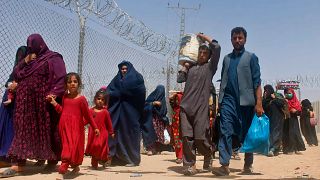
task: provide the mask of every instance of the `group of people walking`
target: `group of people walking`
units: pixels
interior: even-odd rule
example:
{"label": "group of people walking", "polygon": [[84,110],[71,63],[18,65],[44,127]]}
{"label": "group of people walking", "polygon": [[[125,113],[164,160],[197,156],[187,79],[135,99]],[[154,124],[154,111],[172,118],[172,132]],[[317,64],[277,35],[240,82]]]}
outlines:
{"label": "group of people walking", "polygon": [[306,150],[302,135],[304,136],[306,141],[309,146],[318,146],[318,142],[315,127],[316,124],[312,124],[312,121],[315,117],[311,103],[308,99],[305,99],[300,102],[297,97],[295,92],[292,88],[288,88],[284,89],[284,96],[280,93],[275,91],[271,85],[264,86],[263,107],[267,116],[269,117],[270,121],[270,150],[268,156],[278,156],[281,149],[284,154],[293,154],[291,153],[301,154],[301,152]]}
{"label": "group of people walking", "polygon": [[[53,172],[59,160],[61,162],[57,172],[65,174],[71,166],[73,172],[79,172],[85,154],[91,156],[91,162],[92,168],[97,169],[99,164],[103,166],[117,165],[130,167],[139,165],[141,161],[140,150],[140,142],[142,138],[148,155],[154,155],[161,151],[161,145],[165,144],[165,134],[167,130],[171,136],[171,142],[176,153],[176,163],[183,163],[185,175],[193,175],[198,172],[195,165],[197,152],[204,156],[203,169],[212,171],[216,176],[227,176],[230,172],[229,166],[231,157],[236,149],[240,147],[245,138],[254,115],[261,116],[264,112],[270,119],[270,139],[271,145],[269,156],[278,155],[280,150],[288,154],[305,150],[304,144],[299,128],[298,116],[300,116],[300,123],[302,131],[309,145],[318,145],[314,127],[308,123],[313,116],[311,104],[308,100],[302,101],[302,108],[293,90],[285,89],[283,98],[269,85],[265,86],[262,95],[260,67],[257,56],[245,50],[244,46],[247,38],[247,31],[241,27],[237,27],[231,30],[231,40],[234,50],[223,58],[220,89],[218,103],[219,123],[215,116],[215,106],[209,105],[210,94],[212,93],[212,79],[217,71],[221,48],[217,40],[203,34],[196,35],[205,42],[199,46],[198,62],[194,64],[186,62],[178,73],[178,82],[185,82],[184,92],[175,92],[169,97],[172,113],[171,122],[167,115],[167,105],[164,85],[159,85],[146,99],[146,89],[143,77],[129,61],[123,61],[118,66],[118,73],[106,87],[102,87],[97,91],[93,100],[94,106],[90,108],[85,97],[81,93],[82,82],[80,77],[77,73],[71,72],[67,74],[62,55],[49,49],[40,34],[33,34],[28,37],[26,46],[20,47],[17,52],[13,71],[6,85],[7,89],[3,97],[3,102],[0,108],[0,146],[1,166],[12,165],[1,174],[2,177],[11,177],[23,172],[28,158],[38,161],[35,165],[41,166],[48,160],[45,170]],[[243,172],[252,173],[253,153],[245,153]],[[213,157],[214,151],[219,151],[219,161],[221,166],[217,168],[212,168]],[[85,147],[85,127],[90,124],[87,144]]]}

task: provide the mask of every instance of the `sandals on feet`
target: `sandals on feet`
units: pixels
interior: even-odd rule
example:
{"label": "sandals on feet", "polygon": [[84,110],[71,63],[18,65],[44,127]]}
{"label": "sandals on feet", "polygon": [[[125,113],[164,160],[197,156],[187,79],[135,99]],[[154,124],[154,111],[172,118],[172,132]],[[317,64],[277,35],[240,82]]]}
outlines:
{"label": "sandals on feet", "polygon": [[178,158],[174,161],[178,164],[180,164],[184,161],[182,159]]}
{"label": "sandals on feet", "polygon": [[250,166],[244,166],[242,173],[244,174],[248,174],[249,175],[253,173],[253,169],[252,165],[248,165]]}
{"label": "sandals on feet", "polygon": [[198,172],[195,166],[189,166],[188,168],[183,171],[183,174],[186,176],[192,176],[196,174]]}
{"label": "sandals on feet", "polygon": [[0,174],[0,177],[3,178],[7,178],[16,176],[20,175],[20,173],[13,169],[9,168],[7,169]]}
{"label": "sandals on feet", "polygon": [[34,165],[34,166],[38,166],[39,167],[44,165],[45,164],[45,160],[38,160]]}
{"label": "sandals on feet", "polygon": [[217,176],[229,176],[230,172],[229,167],[226,167],[222,166],[218,168],[213,168],[212,173],[213,174],[215,174]]}

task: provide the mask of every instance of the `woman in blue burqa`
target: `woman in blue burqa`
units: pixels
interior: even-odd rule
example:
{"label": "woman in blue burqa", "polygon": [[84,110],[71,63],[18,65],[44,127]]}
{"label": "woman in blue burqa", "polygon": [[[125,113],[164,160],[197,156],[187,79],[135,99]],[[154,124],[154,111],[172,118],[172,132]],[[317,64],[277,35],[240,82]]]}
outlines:
{"label": "woman in blue burqa", "polygon": [[108,86],[107,91],[110,98],[108,107],[110,113],[115,134],[115,139],[109,138],[110,158],[112,159],[111,163],[114,165],[118,165],[135,166],[139,165],[141,160],[140,155],[140,144],[141,134],[140,126],[145,102],[146,90],[143,77],[140,73],[136,71],[132,64],[128,61],[122,61],[118,66],[119,71]]}
{"label": "woman in blue burqa", "polygon": [[147,150],[147,155],[152,156],[150,155],[156,154],[161,151],[161,145],[165,143],[164,135],[164,131],[167,127],[169,124],[169,120],[167,116],[167,107],[165,97],[165,87],[162,85],[158,85],[154,91],[148,96],[145,103],[144,112],[144,116],[142,126],[142,134],[144,145],[146,146]]}
{"label": "woman in blue burqa", "polygon": [[[5,166],[9,166],[10,160],[10,159],[6,157],[12,141],[14,132],[13,125],[13,116],[14,102],[8,103],[10,104],[5,104],[9,98],[9,91],[11,87],[15,86],[16,83],[14,82],[13,73],[11,73],[5,85],[7,89],[6,90],[3,96],[2,101],[0,108],[0,168],[4,167]],[[16,57],[15,59],[14,66],[27,55],[27,48],[26,46],[22,46],[20,47],[19,47],[16,53]]]}

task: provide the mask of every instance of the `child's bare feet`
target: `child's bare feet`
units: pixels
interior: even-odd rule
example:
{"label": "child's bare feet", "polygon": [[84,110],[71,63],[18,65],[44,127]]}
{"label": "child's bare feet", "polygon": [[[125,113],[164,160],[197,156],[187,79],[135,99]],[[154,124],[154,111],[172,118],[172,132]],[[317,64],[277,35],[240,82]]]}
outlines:
{"label": "child's bare feet", "polygon": [[4,105],[8,105],[11,104],[12,100],[10,99],[6,100],[8,101],[3,102]]}

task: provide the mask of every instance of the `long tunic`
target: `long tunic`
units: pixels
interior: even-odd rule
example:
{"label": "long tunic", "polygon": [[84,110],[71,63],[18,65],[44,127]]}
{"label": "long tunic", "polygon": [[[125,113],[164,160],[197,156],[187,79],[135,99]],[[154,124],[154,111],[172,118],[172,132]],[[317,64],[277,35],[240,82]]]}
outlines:
{"label": "long tunic", "polygon": [[[233,144],[240,144],[237,142],[243,142],[250,126],[254,115],[254,106],[240,106],[240,98],[238,76],[237,72],[237,68],[245,49],[244,49],[238,54],[232,53],[228,71],[228,80],[224,95],[220,107],[221,107],[220,114],[220,135],[218,148],[220,153],[220,164],[224,165],[228,165],[231,157],[232,151]],[[253,85],[254,90],[259,86],[261,82],[260,75],[260,67],[258,63],[258,58],[253,54],[250,61],[251,74]],[[245,164],[253,164],[253,156],[249,156],[251,157],[245,158]],[[222,69],[222,73],[224,72]]]}
{"label": "long tunic", "polygon": [[89,127],[88,140],[85,153],[86,155],[90,155],[96,159],[105,161],[108,160],[109,148],[108,143],[108,139],[109,135],[113,134],[112,124],[109,112],[105,109],[101,110],[102,111],[97,112],[92,108],[90,111],[98,128],[100,132],[100,134],[97,138],[94,133],[94,129],[91,126]]}
{"label": "long tunic", "polygon": [[[49,68],[48,63],[45,63],[29,76],[19,81],[16,91],[16,107],[14,111],[14,139],[7,155],[19,159],[25,159],[56,160],[57,158],[52,149],[51,133],[52,133],[48,106],[51,106],[45,100],[46,96],[50,89],[48,81],[49,77]],[[16,68],[23,68],[23,62]]]}
{"label": "long tunic", "polygon": [[170,104],[172,108],[173,112],[172,113],[172,122],[170,128],[171,126],[171,137],[173,140],[173,144],[176,154],[176,156],[178,159],[182,159],[183,154],[182,149],[182,142],[180,134],[180,116],[179,118],[180,110],[180,105],[181,99],[183,95],[182,93],[177,93],[177,94],[174,98],[170,100]]}
{"label": "long tunic", "polygon": [[283,146],[283,152],[286,153],[290,153],[296,151],[305,151],[306,149],[300,132],[298,118],[298,114],[296,113],[290,113],[290,118],[286,119],[284,122],[283,136],[282,140]]}
{"label": "long tunic", "polygon": [[2,103],[7,100],[8,91],[6,90],[4,95],[3,96],[0,108],[0,157],[5,157],[11,145],[14,133],[13,124],[13,114],[14,102],[6,106]]}
{"label": "long tunic", "polygon": [[283,125],[285,117],[285,115],[283,111],[285,104],[286,103],[284,99],[280,99],[276,98],[277,99],[264,99],[263,102],[263,108],[265,112],[265,114],[269,117],[270,125],[270,150],[275,151],[279,151],[282,140],[283,129]]}
{"label": "long tunic", "polygon": [[308,109],[304,108],[302,108],[302,112],[300,118],[300,124],[302,133],[304,136],[306,140],[308,145],[318,145],[318,141],[317,137],[316,130],[315,126],[312,126],[310,122],[310,111]]}
{"label": "long tunic", "polygon": [[221,47],[216,40],[209,44],[210,48],[212,52],[209,62],[201,65],[199,64],[193,66],[188,70],[187,74],[181,73],[178,75],[181,76],[186,75],[186,82],[184,90],[184,95],[180,104],[181,110],[187,116],[180,116],[181,128],[182,136],[193,137],[196,139],[206,139],[206,134],[209,130],[209,108],[210,86],[212,83],[212,79],[217,70],[217,66],[219,61]]}
{"label": "long tunic", "polygon": [[[225,89],[225,94],[222,101],[221,106],[221,134],[229,135],[233,135],[237,136],[239,141],[243,142],[247,132],[251,124],[252,119],[254,114],[254,106],[240,106],[240,98],[239,87],[238,82],[237,67],[240,61],[241,56],[245,50],[244,50],[239,54],[237,55],[233,53],[232,58],[230,62],[228,73],[228,80],[227,85]],[[258,58],[253,54],[251,58],[250,65],[252,76],[253,87],[254,91],[261,83],[260,74],[260,67],[258,63]],[[244,113],[247,111],[249,113]],[[243,116],[248,116],[247,118]]]}
{"label": "long tunic", "polygon": [[[107,89],[109,96],[110,94],[109,106],[109,110],[112,121],[113,128],[115,133],[115,139],[109,138],[110,157],[112,157],[112,163],[122,165],[128,164],[132,164],[139,165],[141,160],[140,153],[140,149],[141,129],[140,127],[143,114],[143,110],[145,102],[145,95],[146,91],[143,78],[141,74],[136,71],[131,63],[127,61],[124,61],[118,65],[119,70],[118,73],[110,83]],[[128,70],[125,76],[126,77],[122,77],[120,69],[123,65],[127,66]]]}
{"label": "long tunic", "polygon": [[61,137],[62,147],[61,160],[68,163],[73,166],[81,165],[84,157],[85,133],[84,127],[85,123],[84,119],[89,122],[91,126],[96,130],[97,126],[91,115],[89,111],[87,100],[84,96],[80,96],[76,98],[69,98],[65,97],[63,100],[62,106],[58,105],[57,104],[56,109],[61,115],[59,125],[59,133]]}

